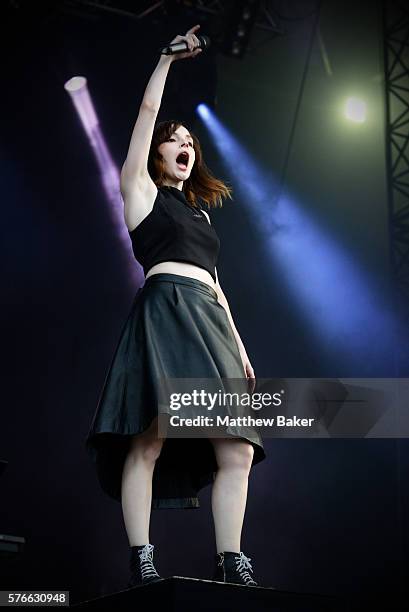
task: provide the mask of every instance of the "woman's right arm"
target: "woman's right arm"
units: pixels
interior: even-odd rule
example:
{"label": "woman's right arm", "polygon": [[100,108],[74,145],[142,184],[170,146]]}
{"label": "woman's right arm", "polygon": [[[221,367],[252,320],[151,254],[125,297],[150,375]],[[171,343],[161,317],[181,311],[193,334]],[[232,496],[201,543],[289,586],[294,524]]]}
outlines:
{"label": "woman's right arm", "polygon": [[124,193],[136,182],[136,185],[145,180],[148,173],[147,165],[150,146],[156,119],[160,106],[166,79],[172,60],[172,56],[161,55],[157,65],[152,75],[146,88],[139,112],[132,134],[126,159],[121,172],[121,192]]}
{"label": "woman's right arm", "polygon": [[159,111],[166,79],[171,63],[176,60],[196,56],[201,50],[195,49],[200,43],[194,33],[200,26],[196,25],[187,32],[185,36],[176,36],[172,43],[185,40],[188,44],[189,51],[175,55],[161,55],[157,65],[147,85],[132,134],[126,159],[121,171],[121,193],[124,195],[134,188],[143,190],[150,178],[148,172],[148,157],[156,119]]}

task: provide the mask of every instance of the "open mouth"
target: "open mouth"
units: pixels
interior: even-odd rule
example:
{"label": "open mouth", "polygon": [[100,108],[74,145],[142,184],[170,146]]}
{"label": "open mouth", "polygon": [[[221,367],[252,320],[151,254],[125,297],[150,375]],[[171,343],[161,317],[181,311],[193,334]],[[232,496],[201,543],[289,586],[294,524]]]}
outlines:
{"label": "open mouth", "polygon": [[176,159],[176,162],[179,168],[186,171],[189,160],[189,154],[186,152],[181,152]]}

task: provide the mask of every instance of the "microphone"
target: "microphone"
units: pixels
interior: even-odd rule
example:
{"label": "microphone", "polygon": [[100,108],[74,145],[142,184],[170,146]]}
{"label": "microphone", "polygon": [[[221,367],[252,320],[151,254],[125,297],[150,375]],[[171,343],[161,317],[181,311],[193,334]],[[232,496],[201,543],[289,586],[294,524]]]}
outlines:
{"label": "microphone", "polygon": [[[159,49],[162,54],[167,55],[171,55],[185,52],[190,50],[186,41],[182,41],[180,42],[174,43],[167,46]],[[201,34],[197,36],[200,44],[194,49],[200,48],[204,50],[210,46],[210,38],[207,36]]]}

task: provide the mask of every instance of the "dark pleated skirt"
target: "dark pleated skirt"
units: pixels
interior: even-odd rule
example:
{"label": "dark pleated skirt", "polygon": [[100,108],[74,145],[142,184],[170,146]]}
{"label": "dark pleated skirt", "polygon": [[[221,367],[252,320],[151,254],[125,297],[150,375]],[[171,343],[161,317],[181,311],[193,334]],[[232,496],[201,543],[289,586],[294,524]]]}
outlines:
{"label": "dark pleated skirt", "polygon": [[[120,502],[123,465],[128,451],[131,436],[140,434],[147,430],[159,413],[158,404],[158,385],[161,377],[180,378],[244,378],[244,372],[238,347],[225,308],[218,302],[216,292],[204,282],[177,274],[159,273],[149,277],[137,292],[127,319],[124,324],[101,390],[96,410],[86,441],[86,449],[95,463],[100,486],[110,496]],[[152,487],[152,508],[199,508],[198,491],[213,482],[217,468],[213,447],[207,438],[168,438],[164,440],[161,453],[155,465]],[[235,427],[225,437],[237,437],[248,441],[254,448],[253,465],[263,460],[265,455],[262,439],[256,429]]]}

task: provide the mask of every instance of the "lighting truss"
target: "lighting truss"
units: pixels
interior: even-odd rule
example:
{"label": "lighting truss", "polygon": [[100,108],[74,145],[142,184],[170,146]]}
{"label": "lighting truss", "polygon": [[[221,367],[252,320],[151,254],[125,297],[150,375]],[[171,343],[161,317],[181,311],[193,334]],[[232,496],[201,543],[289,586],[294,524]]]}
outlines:
{"label": "lighting truss", "polygon": [[[390,242],[390,260],[401,314],[409,330],[409,158],[408,154],[409,134],[409,12],[406,4],[397,0],[383,0],[382,5],[385,85],[385,113],[386,159]],[[409,364],[408,355],[401,355],[403,368],[407,371]]]}
{"label": "lighting truss", "polygon": [[[62,3],[67,8],[80,8],[80,7],[118,14],[118,15],[135,19],[142,19],[150,15],[156,11],[160,11],[164,12],[166,7],[166,0],[147,0],[138,3],[114,0],[66,0]],[[283,34],[283,30],[279,23],[279,19],[274,7],[275,0],[262,0],[255,28],[259,29],[274,35]],[[193,9],[198,13],[202,12],[216,16],[222,17],[226,9],[228,3],[222,0],[198,0],[192,1],[186,0],[178,3],[179,5],[188,8]]]}
{"label": "lighting truss", "polygon": [[383,0],[384,42],[385,93],[386,109],[386,151],[390,232],[391,262],[401,292],[407,301],[409,314],[409,159],[408,155],[409,133],[409,11],[401,2],[393,0]]}

